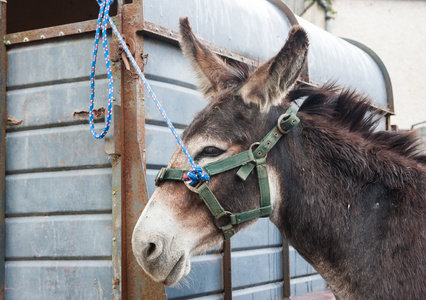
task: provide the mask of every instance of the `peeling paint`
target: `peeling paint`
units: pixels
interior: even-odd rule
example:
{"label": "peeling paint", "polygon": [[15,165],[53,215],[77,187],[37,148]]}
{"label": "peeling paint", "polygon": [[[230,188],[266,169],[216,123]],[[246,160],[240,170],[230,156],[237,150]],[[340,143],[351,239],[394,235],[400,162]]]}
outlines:
{"label": "peeling paint", "polygon": [[18,126],[22,124],[23,122],[23,120],[16,121],[13,117],[9,116],[7,116],[7,125],[10,126]]}
{"label": "peeling paint", "polygon": [[[74,119],[88,119],[89,117],[89,111],[74,111],[73,116]],[[105,108],[103,107],[97,109],[93,109],[93,114],[95,118],[100,118],[104,116],[105,116]]]}

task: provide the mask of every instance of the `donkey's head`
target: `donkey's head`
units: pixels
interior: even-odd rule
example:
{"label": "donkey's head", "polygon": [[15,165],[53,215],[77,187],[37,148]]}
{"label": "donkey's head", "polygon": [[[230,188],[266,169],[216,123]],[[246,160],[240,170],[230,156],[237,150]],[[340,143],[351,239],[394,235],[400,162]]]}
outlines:
{"label": "donkey's head", "polygon": [[[185,145],[197,164],[203,167],[216,161],[222,160],[249,149],[250,145],[261,140],[276,123],[279,116],[290,105],[281,102],[300,74],[307,56],[308,40],[305,31],[297,25],[291,29],[286,43],[277,55],[252,72],[246,65],[229,65],[203,45],[194,35],[187,19],[180,19],[181,46],[185,55],[190,61],[198,76],[200,90],[208,100],[208,104],[194,119],[182,136]],[[168,285],[174,284],[190,271],[190,257],[221,243],[224,239],[223,232],[219,229],[221,220],[215,220],[208,208],[193,189],[186,184],[178,181],[164,181],[155,191],[143,212],[134,230],[132,243],[134,253],[138,262],[153,279]],[[260,191],[257,177],[250,175],[245,181],[236,176],[237,169],[231,169],[220,174],[212,176],[208,186],[225,211],[236,213],[259,208]],[[169,163],[169,168],[188,170],[191,166],[181,149],[177,147]],[[278,203],[279,195],[277,180],[274,170],[268,166],[272,208]],[[235,233],[253,221],[234,226]]]}

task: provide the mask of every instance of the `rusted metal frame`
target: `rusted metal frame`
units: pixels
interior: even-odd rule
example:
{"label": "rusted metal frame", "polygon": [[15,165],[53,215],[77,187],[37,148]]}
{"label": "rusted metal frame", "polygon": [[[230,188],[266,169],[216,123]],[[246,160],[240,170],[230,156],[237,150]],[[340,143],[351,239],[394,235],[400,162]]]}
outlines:
{"label": "rusted metal frame", "polygon": [[117,300],[122,299],[122,272],[123,268],[121,260],[122,254],[121,242],[122,240],[121,236],[122,226],[121,218],[122,212],[121,197],[122,199],[121,178],[122,180],[121,171],[121,156],[117,154],[110,155],[112,164],[112,214],[113,218],[112,235],[112,260],[113,270],[112,293],[112,299]]}
{"label": "rusted metal frame", "polygon": [[223,276],[222,274],[223,280],[223,292],[224,300],[232,300],[232,281],[231,248],[231,240],[229,239],[222,244],[222,256],[223,254],[222,264]]}
{"label": "rusted metal frame", "polygon": [[283,269],[282,267],[283,273],[283,279],[284,285],[283,283],[282,298],[285,299],[290,299],[291,293],[291,288],[290,281],[291,277],[290,272],[290,264],[289,249],[289,245],[287,241],[283,239],[282,246],[282,263]]}
{"label": "rusted metal frame", "polygon": [[[144,87],[140,79],[134,77],[131,72],[126,70],[122,63],[121,97],[122,127],[121,173],[122,177],[122,245],[122,299],[166,299],[165,289],[163,285],[155,282],[146,274],[142,270],[137,263],[133,254],[131,246],[131,240],[133,229],[143,209],[148,201],[148,194],[146,186],[145,153],[145,118]],[[135,60],[139,65],[143,65],[143,36],[136,33],[143,28],[143,0],[134,0],[133,3],[123,5],[121,33],[127,38],[134,41]]]}
{"label": "rusted metal frame", "polygon": [[[6,176],[5,172],[6,154],[6,124],[7,120],[6,91],[6,81],[7,63],[6,46],[2,43],[0,46],[0,299],[4,299],[5,269],[5,213],[6,191]],[[0,2],[0,39],[6,34],[6,2]]]}
{"label": "rusted metal frame", "polygon": [[[89,20],[80,22],[50,27],[32,30],[15,33],[8,34],[3,37],[3,42],[7,45],[12,45],[22,43],[47,39],[58,38],[66,36],[75,35],[95,31],[97,24],[97,20]],[[119,22],[119,18],[117,14],[117,16],[111,17],[114,23]]]}
{"label": "rusted metal frame", "polygon": [[[112,258],[113,273],[112,288],[112,299],[117,300],[124,299],[122,296],[122,274],[123,270],[122,259],[122,165],[121,148],[122,130],[121,107],[121,101],[116,101],[121,98],[121,91],[122,69],[120,61],[118,58],[118,40],[113,33],[110,48],[110,55],[112,72],[115,85],[113,104],[113,114],[112,125],[110,129],[110,134],[105,137],[105,150],[111,159],[112,169]],[[123,4],[121,0],[117,4],[118,11],[114,22],[117,28],[121,28],[121,17]]]}

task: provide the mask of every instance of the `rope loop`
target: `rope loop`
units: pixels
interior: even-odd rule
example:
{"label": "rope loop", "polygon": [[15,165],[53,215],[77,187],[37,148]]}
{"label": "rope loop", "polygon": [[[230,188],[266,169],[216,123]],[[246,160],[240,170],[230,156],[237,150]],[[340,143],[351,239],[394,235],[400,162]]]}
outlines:
{"label": "rope loop", "polygon": [[[110,18],[109,13],[110,6],[115,0],[104,0],[102,1],[96,0],[100,7],[96,29],[94,46],[92,58],[91,71],[90,77],[91,89],[89,115],[90,130],[92,134],[96,139],[100,139],[104,137],[110,128],[112,116],[113,88],[113,81],[111,65],[109,57],[107,41],[107,25]],[[108,108],[105,122],[105,126],[103,130],[100,134],[97,134],[94,127],[93,112],[94,107],[95,87],[95,69],[97,57],[99,41],[99,36],[102,29],[102,44],[108,78],[109,87],[108,96]]]}

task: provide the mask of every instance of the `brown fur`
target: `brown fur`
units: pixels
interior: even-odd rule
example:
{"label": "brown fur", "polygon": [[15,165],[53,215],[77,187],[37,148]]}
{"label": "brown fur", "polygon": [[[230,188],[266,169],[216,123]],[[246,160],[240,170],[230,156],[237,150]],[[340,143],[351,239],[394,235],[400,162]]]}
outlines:
{"label": "brown fur", "polygon": [[260,106],[262,111],[267,111],[271,105],[277,105],[285,95],[285,92],[289,91],[292,85],[300,75],[303,66],[306,60],[308,51],[308,40],[305,31],[299,26],[294,26],[290,29],[288,40],[278,54],[262,65],[254,72],[250,74],[240,91],[241,96],[246,103],[254,103]]}
{"label": "brown fur", "polygon": [[[298,251],[327,281],[340,299],[424,299],[426,292],[426,241],[425,237],[426,187],[426,156],[421,152],[414,133],[392,133],[375,130],[381,116],[378,111],[370,111],[370,101],[351,91],[338,89],[331,85],[318,88],[293,86],[306,59],[308,43],[306,33],[299,27],[292,28],[287,42],[278,54],[250,75],[249,68],[239,65],[226,65],[198,41],[191,31],[188,21],[184,18],[181,22],[182,48],[204,81],[200,89],[211,99],[206,108],[198,114],[183,136],[185,142],[195,137],[212,137],[244,149],[263,138],[293,101],[306,97],[299,110],[300,124],[281,139],[268,156],[268,165],[276,169],[282,180],[280,184],[280,202],[275,208],[273,220],[284,236]],[[245,183],[235,176],[236,169],[212,177],[212,190],[225,209],[236,213],[259,206],[259,193],[255,177],[251,175]],[[208,211],[206,207],[197,206],[200,210]],[[216,229],[215,237],[221,233]]]}
{"label": "brown fur", "polygon": [[187,17],[180,19],[181,33],[181,47],[184,54],[190,61],[191,65],[198,75],[198,86],[201,92],[207,97],[226,87],[225,84],[228,84],[230,78],[233,78],[233,74],[230,68],[220,58],[205,47],[195,36],[192,31],[192,30]]}

